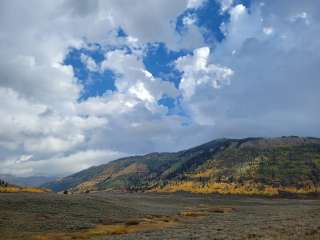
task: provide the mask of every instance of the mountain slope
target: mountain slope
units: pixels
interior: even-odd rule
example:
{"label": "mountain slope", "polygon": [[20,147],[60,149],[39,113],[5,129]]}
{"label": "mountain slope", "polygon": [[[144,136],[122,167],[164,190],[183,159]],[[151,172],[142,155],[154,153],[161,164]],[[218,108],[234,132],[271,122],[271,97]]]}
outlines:
{"label": "mountain slope", "polygon": [[258,138],[236,139],[218,139],[191,149],[174,153],[153,153],[142,156],[136,156],[120,159],[101,166],[93,167],[54,182],[44,185],[44,187],[59,191],[67,189],[74,191],[81,192],[88,190],[111,190],[134,191],[140,190],[159,191],[179,191],[212,192],[246,194],[259,194],[276,195],[284,191],[305,193],[318,191],[320,183],[320,139],[315,138],[283,137],[270,139]]}
{"label": "mountain slope", "polygon": [[48,192],[51,190],[38,188],[32,187],[23,187],[11,184],[6,181],[2,179],[0,179],[0,193],[10,193],[25,192],[40,193],[44,192]]}
{"label": "mountain slope", "polygon": [[0,179],[1,179],[7,182],[21,186],[38,187],[48,182],[54,181],[57,178],[55,177],[36,176],[24,177],[20,177],[8,174],[0,174]]}

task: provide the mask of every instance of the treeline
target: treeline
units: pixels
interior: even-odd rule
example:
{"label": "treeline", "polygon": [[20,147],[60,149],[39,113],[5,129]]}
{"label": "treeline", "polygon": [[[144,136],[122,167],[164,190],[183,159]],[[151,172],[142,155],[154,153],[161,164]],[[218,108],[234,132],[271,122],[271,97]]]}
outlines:
{"label": "treeline", "polygon": [[8,182],[4,181],[5,180],[0,179],[0,187],[8,187],[9,186]]}

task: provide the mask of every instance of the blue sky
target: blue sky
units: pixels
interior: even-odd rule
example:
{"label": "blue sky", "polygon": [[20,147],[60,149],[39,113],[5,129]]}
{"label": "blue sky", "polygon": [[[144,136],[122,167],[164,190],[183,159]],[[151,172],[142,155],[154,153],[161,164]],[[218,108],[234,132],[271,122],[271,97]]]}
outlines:
{"label": "blue sky", "polygon": [[[72,48],[69,51],[64,60],[64,65],[69,65],[73,67],[75,76],[83,87],[78,101],[84,101],[91,97],[101,96],[106,93],[117,90],[115,84],[116,75],[110,68],[102,72],[93,72],[89,70],[81,59],[81,55],[84,54],[92,58],[98,64],[104,60],[104,56],[108,51],[112,51],[116,49],[122,49],[126,46],[110,46],[102,48],[99,43],[89,43],[89,48]],[[143,63],[145,67],[153,76],[162,80],[172,82],[178,88],[183,74],[175,68],[174,61],[181,57],[192,53],[192,50],[188,49],[171,50],[167,46],[165,42],[148,42],[142,46],[144,52],[143,56]],[[175,18],[175,28],[177,33],[183,35],[183,31],[188,31],[188,27],[183,24],[183,18],[187,16],[192,16],[196,18],[196,24],[201,30],[204,40],[209,43],[223,40],[224,35],[220,28],[221,23],[228,21],[229,17],[228,13],[221,13],[221,8],[219,3],[215,1],[206,1],[198,9],[188,9]],[[179,103],[179,97],[173,98],[165,95],[157,102],[161,105],[167,107],[170,114],[176,113],[185,114]],[[125,38],[129,36],[122,27],[118,27],[116,36],[119,38]],[[248,7],[248,1],[240,1],[234,4],[246,4]],[[89,49],[93,45],[95,49]]]}
{"label": "blue sky", "polygon": [[320,57],[319,32],[320,26],[319,3],[315,1],[286,0],[278,1],[246,0],[161,0],[133,1],[129,0],[37,1],[4,0],[0,2],[0,112],[2,117],[0,121],[0,172],[24,176],[35,175],[47,175],[62,176],[124,156],[154,152],[182,150],[216,138],[227,137],[237,138],[262,136],[271,137],[287,135],[320,136],[319,107],[320,102],[318,68]]}
{"label": "blue sky", "polygon": [[90,97],[101,96],[108,91],[115,91],[116,89],[114,82],[116,77],[112,71],[105,71],[102,73],[93,72],[86,68],[85,64],[81,60],[81,54],[85,54],[91,57],[96,63],[103,62],[104,58],[103,52],[97,43],[97,49],[93,50],[89,50],[82,48],[78,49],[74,48],[70,49],[64,60],[64,64],[72,66],[74,70],[74,74],[83,88],[79,97],[79,101],[85,100]]}
{"label": "blue sky", "polygon": [[[104,60],[104,54],[109,51],[112,51],[118,48],[122,49],[127,46],[116,47],[111,45],[103,48],[97,43],[88,43],[89,46],[95,46],[94,50],[89,50],[86,48],[71,48],[66,56],[63,64],[72,66],[76,76],[83,88],[79,97],[79,101],[85,100],[91,97],[101,96],[106,93],[117,90],[115,84],[116,75],[112,70],[108,69],[102,72],[93,72],[86,68],[85,64],[81,60],[81,54],[85,54],[89,56],[98,64]],[[200,7],[196,8],[187,9],[175,18],[175,29],[178,34],[183,35],[185,31],[188,31],[188,27],[183,22],[184,18],[190,16],[196,19],[195,23],[201,30],[205,43],[214,45],[214,43],[223,41],[225,37],[220,25],[228,22],[230,17],[228,12],[221,12],[221,4],[216,1],[205,1]],[[165,42],[147,42],[142,47],[144,52],[143,57],[143,63],[146,69],[155,77],[159,78],[163,81],[171,81],[178,89],[182,74],[174,67],[174,61],[181,57],[192,53],[192,49],[185,49],[173,50],[169,49]],[[160,104],[168,108],[169,112],[179,112],[172,109],[179,107],[180,115],[182,110],[177,97],[176,99],[164,95],[159,101]],[[241,4],[250,9],[250,0],[239,0],[233,2],[233,6]],[[129,36],[121,26],[117,30],[117,38],[125,38]]]}

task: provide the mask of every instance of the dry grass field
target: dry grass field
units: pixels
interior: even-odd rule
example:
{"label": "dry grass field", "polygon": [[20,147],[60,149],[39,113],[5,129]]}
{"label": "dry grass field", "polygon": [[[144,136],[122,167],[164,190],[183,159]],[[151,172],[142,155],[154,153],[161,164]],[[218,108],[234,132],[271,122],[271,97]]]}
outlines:
{"label": "dry grass field", "polygon": [[97,193],[66,195],[61,195],[53,193],[0,193],[0,240],[54,240],[91,239],[95,240],[114,239],[229,239],[267,239],[288,240],[297,239],[316,240],[320,239],[320,200],[255,198],[223,196],[208,194],[174,193],[111,193],[102,192]]}

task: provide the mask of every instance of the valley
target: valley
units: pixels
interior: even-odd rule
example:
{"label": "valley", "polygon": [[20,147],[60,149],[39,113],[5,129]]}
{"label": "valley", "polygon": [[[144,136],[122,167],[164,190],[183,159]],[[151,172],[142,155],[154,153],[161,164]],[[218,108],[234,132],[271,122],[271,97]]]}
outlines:
{"label": "valley", "polygon": [[292,136],[275,138],[218,139],[186,150],[169,153],[152,153],[144,155],[121,158],[102,165],[89,168],[58,180],[43,184],[40,188],[31,188],[16,186],[1,180],[0,189],[0,240],[64,240],[145,239],[190,239],[239,240],[254,239],[277,240],[320,240],[320,138],[304,138]]}
{"label": "valley", "polygon": [[131,193],[97,192],[98,193],[78,194],[32,193],[2,193],[0,199],[0,240],[54,240],[89,239],[93,240],[116,239],[204,239],[229,240],[233,239],[242,240],[247,239],[316,240],[320,239],[320,200],[312,200],[255,198],[216,195],[212,194],[174,193]]}

